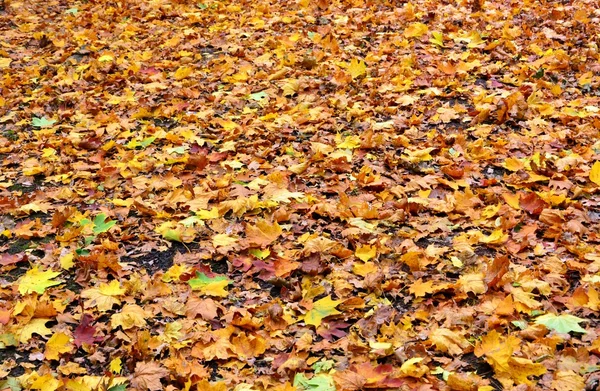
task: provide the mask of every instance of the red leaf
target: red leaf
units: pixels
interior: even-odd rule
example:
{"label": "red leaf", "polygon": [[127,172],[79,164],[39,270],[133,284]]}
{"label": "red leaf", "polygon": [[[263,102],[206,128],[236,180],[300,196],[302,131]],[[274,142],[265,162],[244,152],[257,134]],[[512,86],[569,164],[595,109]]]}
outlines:
{"label": "red leaf", "polygon": [[103,338],[99,337],[95,337],[96,328],[90,324],[93,320],[92,316],[88,314],[84,314],[79,325],[78,325],[73,334],[74,338],[74,343],[78,348],[84,344],[92,345],[96,342],[102,341]]}
{"label": "red leaf", "polygon": [[519,206],[529,213],[535,215],[539,215],[547,205],[536,193],[531,192],[524,195],[520,195]]}

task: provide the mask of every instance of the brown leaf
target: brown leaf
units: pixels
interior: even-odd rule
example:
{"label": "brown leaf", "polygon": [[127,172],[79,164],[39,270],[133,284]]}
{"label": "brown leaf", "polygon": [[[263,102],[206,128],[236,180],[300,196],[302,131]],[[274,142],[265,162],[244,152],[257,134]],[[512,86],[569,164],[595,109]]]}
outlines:
{"label": "brown leaf", "polygon": [[194,318],[199,314],[204,320],[209,321],[216,318],[218,315],[217,311],[218,307],[214,300],[210,299],[211,298],[201,299],[191,295],[186,304],[186,316],[189,318]]}
{"label": "brown leaf", "polygon": [[164,389],[161,383],[161,379],[166,377],[170,372],[158,363],[154,361],[148,362],[137,362],[131,383],[134,388],[141,391],[144,390],[156,391]]}
{"label": "brown leaf", "polygon": [[247,239],[250,244],[262,247],[267,246],[276,240],[282,233],[282,229],[277,222],[270,222],[266,220],[258,220],[254,226],[250,225],[246,226],[246,231]]}
{"label": "brown leaf", "polygon": [[519,206],[526,211],[531,214],[535,215],[539,215],[547,205],[535,192],[530,192],[525,195],[521,195],[519,201]]}

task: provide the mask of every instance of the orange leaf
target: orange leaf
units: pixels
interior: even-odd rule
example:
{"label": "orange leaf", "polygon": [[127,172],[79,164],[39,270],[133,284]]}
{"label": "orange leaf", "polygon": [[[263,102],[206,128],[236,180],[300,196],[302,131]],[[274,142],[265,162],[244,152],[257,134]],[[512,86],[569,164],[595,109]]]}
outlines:
{"label": "orange leaf", "polygon": [[275,241],[282,233],[282,229],[277,222],[270,222],[266,220],[258,220],[255,226],[249,225],[246,228],[246,235],[248,242],[252,245],[261,246],[263,247],[268,245]]}

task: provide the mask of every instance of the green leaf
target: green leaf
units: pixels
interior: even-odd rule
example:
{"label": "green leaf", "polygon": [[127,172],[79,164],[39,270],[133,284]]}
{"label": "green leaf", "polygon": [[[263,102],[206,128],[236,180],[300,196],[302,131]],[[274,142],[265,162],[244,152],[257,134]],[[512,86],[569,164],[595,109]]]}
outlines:
{"label": "green leaf", "polygon": [[297,373],[295,377],[292,385],[306,391],[335,391],[335,386],[332,377],[326,374],[320,374],[316,375],[309,379],[302,373]]}
{"label": "green leaf", "polygon": [[269,249],[261,250],[263,249],[251,249],[250,248],[249,253],[259,259],[263,260],[267,258],[271,253]]}
{"label": "green leaf", "polygon": [[65,13],[75,15],[78,13],[78,9],[76,8],[71,8],[67,10],[66,9]]}
{"label": "green leaf", "polygon": [[250,98],[258,102],[269,98],[269,96],[265,91],[262,91],[258,92],[250,94]]}
{"label": "green leaf", "polygon": [[17,378],[13,377],[8,377],[6,380],[0,381],[0,389],[5,390],[18,391],[22,390],[20,383]]}
{"label": "green leaf", "polygon": [[536,324],[541,324],[547,327],[548,329],[553,330],[559,333],[563,333],[576,332],[586,334],[586,330],[580,327],[578,323],[587,321],[585,320],[569,314],[563,314],[558,316],[549,312],[548,314],[538,317],[535,321]]}
{"label": "green leaf", "polygon": [[39,118],[35,117],[32,120],[32,126],[41,128],[50,127],[57,121],[55,120],[50,120],[44,117]]}
{"label": "green leaf", "polygon": [[112,227],[116,224],[116,221],[110,221],[108,222],[106,221],[107,217],[104,213],[101,213],[95,217],[93,222],[94,224],[93,233],[96,235],[106,232]]}
{"label": "green leaf", "polygon": [[189,285],[191,286],[193,291],[199,291],[205,295],[221,297],[225,297],[229,294],[225,289],[231,282],[227,277],[221,276],[216,276],[210,279],[205,273],[196,272],[196,278],[188,280]]}
{"label": "green leaf", "polygon": [[115,385],[107,389],[109,390],[106,391],[126,391],[127,387],[127,385],[125,384],[117,384],[119,385]]}

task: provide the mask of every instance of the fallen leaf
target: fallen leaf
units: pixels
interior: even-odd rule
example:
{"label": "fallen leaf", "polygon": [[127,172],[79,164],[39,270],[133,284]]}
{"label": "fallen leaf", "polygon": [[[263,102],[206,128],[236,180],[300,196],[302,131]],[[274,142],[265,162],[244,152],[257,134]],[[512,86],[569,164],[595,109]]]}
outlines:
{"label": "fallen leaf", "polygon": [[148,362],[137,362],[135,368],[131,382],[131,386],[135,389],[140,391],[144,391],[148,390],[153,391],[158,391],[164,389],[160,379],[166,378],[169,374],[169,371],[155,361],[150,361]]}
{"label": "fallen leaf", "polygon": [[324,318],[333,315],[342,313],[334,308],[342,302],[337,300],[332,300],[331,296],[328,296],[313,303],[313,307],[305,314],[304,318],[304,322],[308,325],[319,326]]}
{"label": "fallen leaf", "polygon": [[37,265],[32,268],[33,269],[28,270],[26,274],[19,279],[19,293],[23,295],[36,292],[35,293],[43,294],[47,288],[61,284],[61,282],[52,279],[60,275],[60,272],[48,271],[40,271]]}

